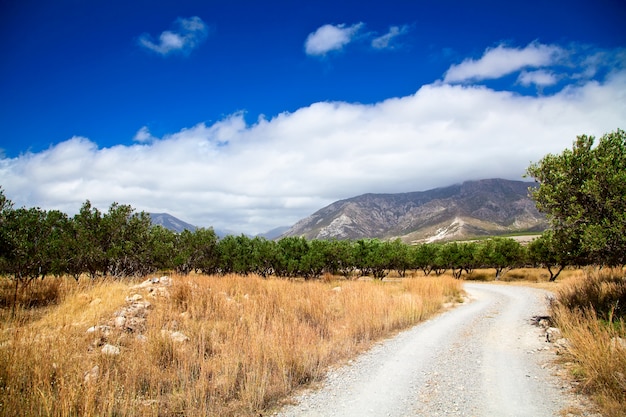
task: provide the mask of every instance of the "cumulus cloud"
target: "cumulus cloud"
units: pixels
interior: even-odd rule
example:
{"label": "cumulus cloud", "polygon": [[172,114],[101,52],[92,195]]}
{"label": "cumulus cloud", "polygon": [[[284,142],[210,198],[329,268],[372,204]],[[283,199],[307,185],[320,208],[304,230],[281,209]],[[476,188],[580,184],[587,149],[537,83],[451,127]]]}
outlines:
{"label": "cumulus cloud", "polygon": [[598,50],[593,50],[588,54],[583,54],[580,62],[577,67],[582,69],[579,73],[574,74],[574,78],[583,79],[587,79],[595,77],[599,73],[614,71],[618,71],[626,68],[626,48],[620,48],[614,51]]}
{"label": "cumulus cloud", "polygon": [[388,32],[381,36],[374,38],[371,43],[372,47],[376,49],[384,49],[392,47],[392,41],[399,36],[407,33],[410,28],[406,25],[401,27],[399,26],[391,26]]}
{"label": "cumulus cloud", "polygon": [[[196,225],[249,233],[263,232],[280,225],[289,225],[336,200],[370,192],[409,192],[450,185],[464,180],[497,177],[520,180],[530,162],[537,161],[547,153],[558,153],[570,146],[578,134],[601,135],[621,127],[626,119],[626,71],[620,69],[602,80],[579,81],[549,95],[527,96],[480,86],[436,82],[423,86],[413,94],[389,99],[368,105],[343,102],[321,102],[248,125],[240,112],[212,124],[201,123],[172,134],[127,146],[101,148],[87,138],[75,137],[43,151],[0,160],[0,176],[7,196],[19,206],[37,206],[75,212],[86,199],[105,211],[114,200],[150,212],[167,212]],[[137,134],[141,138],[150,135],[143,127]]]}
{"label": "cumulus cloud", "polygon": [[343,49],[347,44],[351,42],[363,26],[363,23],[357,23],[350,26],[343,24],[335,25],[327,24],[322,26],[315,31],[309,34],[305,42],[305,50],[306,54],[319,56],[324,55],[331,51],[335,51]]}
{"label": "cumulus cloud", "polygon": [[164,56],[168,55],[175,52],[188,53],[195,48],[206,39],[208,32],[208,27],[197,15],[189,18],[179,18],[174,22],[172,30],[163,31],[159,36],[156,42],[151,35],[145,33],[139,37],[138,42],[140,46]]}
{"label": "cumulus cloud", "polygon": [[518,77],[517,82],[524,86],[535,85],[539,87],[543,87],[552,85],[556,84],[558,80],[557,76],[553,73],[549,71],[541,70],[535,71],[522,71]]}
{"label": "cumulus cloud", "polygon": [[133,141],[141,143],[148,143],[153,141],[156,139],[150,132],[148,127],[147,126],[143,126],[143,127],[139,129],[133,138]]}
{"label": "cumulus cloud", "polygon": [[495,48],[487,49],[481,58],[477,60],[471,59],[467,59],[457,65],[452,65],[445,74],[444,82],[451,83],[475,81],[498,78],[526,68],[540,68],[555,64],[558,60],[563,58],[565,52],[561,47],[553,45],[546,45],[534,42],[523,48],[512,48],[504,45],[500,45]]}

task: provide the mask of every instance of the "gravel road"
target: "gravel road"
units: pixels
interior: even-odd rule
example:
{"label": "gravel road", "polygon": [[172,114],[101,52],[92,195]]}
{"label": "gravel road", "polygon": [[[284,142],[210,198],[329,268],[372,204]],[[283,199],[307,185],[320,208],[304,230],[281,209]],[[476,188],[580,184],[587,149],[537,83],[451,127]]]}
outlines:
{"label": "gravel road", "polygon": [[295,405],[286,406],[274,415],[282,417],[327,416],[469,416],[482,417],[527,416],[531,417],[560,416],[559,411],[577,402],[566,387],[551,371],[550,361],[554,359],[554,354],[548,347],[541,329],[531,324],[531,317],[546,314],[546,292],[532,288],[469,283],[464,285],[470,301],[379,344],[346,365],[330,372],[320,389],[305,392],[294,399]]}

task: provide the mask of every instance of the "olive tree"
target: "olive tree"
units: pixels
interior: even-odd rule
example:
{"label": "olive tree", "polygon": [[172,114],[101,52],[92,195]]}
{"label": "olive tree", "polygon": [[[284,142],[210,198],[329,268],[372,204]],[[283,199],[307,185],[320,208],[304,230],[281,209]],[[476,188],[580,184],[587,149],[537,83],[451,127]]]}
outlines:
{"label": "olive tree", "polygon": [[107,263],[106,254],[104,249],[107,238],[102,213],[87,200],[82,206],[79,212],[72,218],[73,228],[73,235],[71,243],[75,251],[75,255],[71,261],[70,268],[75,276],[79,276],[83,272],[87,272],[92,279],[100,275],[105,275],[107,268]]}
{"label": "olive tree", "polygon": [[540,211],[546,213],[550,221],[553,232],[552,238],[558,240],[557,247],[565,247],[569,249],[568,258],[578,264],[597,264],[611,266],[625,265],[626,261],[626,131],[619,129],[617,131],[603,135],[595,146],[595,137],[586,135],[578,136],[571,149],[566,149],[560,155],[548,154],[538,162],[530,165],[527,170],[527,175],[534,178],[540,185],[530,192]]}
{"label": "olive tree", "polygon": [[554,233],[549,229],[539,237],[531,241],[528,245],[528,260],[535,266],[541,265],[547,269],[550,275],[549,281],[552,282],[556,280],[559,275],[570,262],[568,259],[568,248],[561,246],[561,247],[556,246],[562,242],[554,237]]}
{"label": "olive tree", "polygon": [[481,261],[485,266],[496,270],[496,275],[495,279],[499,280],[504,273],[509,270],[522,265],[524,261],[524,249],[519,242],[510,238],[496,237],[483,242],[481,249]]}
{"label": "olive tree", "polygon": [[14,282],[13,313],[15,309],[19,288],[23,290],[34,280],[38,278],[42,279],[51,272],[57,273],[61,265],[58,261],[64,242],[64,229],[66,224],[67,216],[58,211],[45,211],[39,208],[21,208],[13,210],[8,210],[2,213],[2,272],[7,273]]}
{"label": "olive tree", "polygon": [[356,268],[355,263],[355,246],[350,240],[333,240],[328,242],[328,249],[326,254],[327,270],[334,275],[338,274],[347,278],[350,277]]}
{"label": "olive tree", "polygon": [[413,257],[412,262],[413,268],[422,270],[425,276],[427,276],[436,268],[436,260],[440,246],[439,244],[429,243],[423,243],[416,246],[409,247]]}

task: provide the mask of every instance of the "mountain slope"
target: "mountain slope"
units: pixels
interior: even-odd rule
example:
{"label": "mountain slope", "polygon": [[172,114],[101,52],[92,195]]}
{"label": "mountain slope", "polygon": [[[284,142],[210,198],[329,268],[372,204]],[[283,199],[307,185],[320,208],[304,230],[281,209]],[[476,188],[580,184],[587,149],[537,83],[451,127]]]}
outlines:
{"label": "mountain slope", "polygon": [[270,240],[278,238],[290,229],[290,227],[288,226],[280,226],[264,233],[261,233],[256,236],[261,237],[262,237],[266,239],[270,239]]}
{"label": "mountain slope", "polygon": [[544,216],[538,212],[533,201],[528,196],[528,188],[532,183],[499,179],[488,179],[463,183],[421,192],[390,194],[367,194],[336,202],[320,210],[296,224],[282,236],[304,236],[311,239],[401,238],[405,241],[429,241],[543,230],[547,224]]}
{"label": "mountain slope", "polygon": [[181,220],[167,213],[149,213],[151,219],[152,225],[159,225],[165,228],[175,232],[179,233],[186,229],[190,231],[195,231],[197,227]]}

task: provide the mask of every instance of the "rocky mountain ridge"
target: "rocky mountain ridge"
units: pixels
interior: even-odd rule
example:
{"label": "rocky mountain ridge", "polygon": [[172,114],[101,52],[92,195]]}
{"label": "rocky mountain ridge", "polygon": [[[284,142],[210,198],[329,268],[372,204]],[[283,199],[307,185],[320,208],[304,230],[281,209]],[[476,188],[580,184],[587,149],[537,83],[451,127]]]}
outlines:
{"label": "rocky mountain ridge", "polygon": [[185,230],[194,231],[198,228],[197,227],[189,223],[183,221],[167,213],[148,213],[151,219],[152,225],[159,225],[165,228],[175,232],[180,233]]}
{"label": "rocky mountain ridge", "polygon": [[545,216],[539,212],[527,193],[533,183],[500,179],[485,179],[425,191],[391,194],[366,194],[332,203],[292,226],[283,236],[303,236],[310,239],[400,238],[406,242],[425,242],[527,232],[541,232],[548,226]]}

